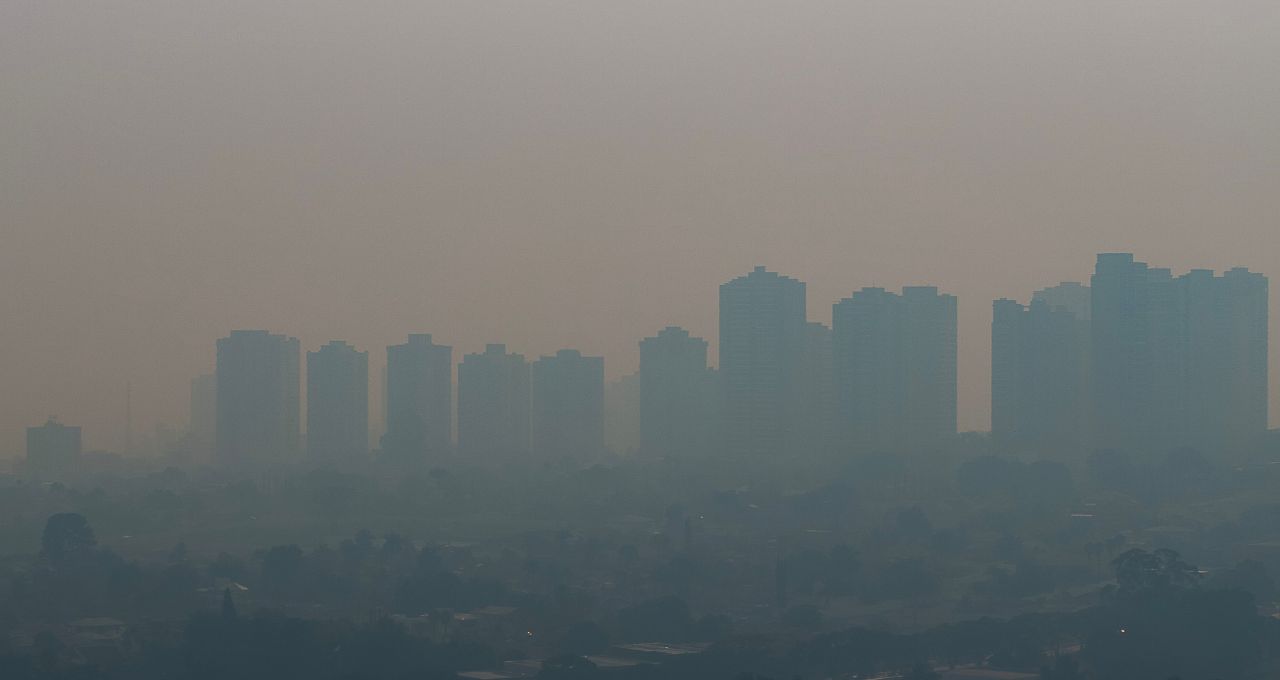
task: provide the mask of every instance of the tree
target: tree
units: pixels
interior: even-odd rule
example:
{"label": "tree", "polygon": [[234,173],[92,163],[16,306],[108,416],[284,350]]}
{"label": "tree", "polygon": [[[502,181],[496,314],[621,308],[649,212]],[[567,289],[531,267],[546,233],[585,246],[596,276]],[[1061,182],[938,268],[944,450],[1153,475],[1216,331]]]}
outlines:
{"label": "tree", "polygon": [[1153,552],[1135,548],[1123,553],[1112,561],[1120,595],[1127,595],[1146,591],[1193,587],[1199,584],[1201,574],[1195,567],[1183,561],[1177,552],[1169,549],[1159,549]]}
{"label": "tree", "polygon": [[1265,564],[1256,560],[1244,560],[1233,567],[1213,573],[1208,582],[1208,587],[1220,589],[1238,589],[1253,594],[1258,601],[1269,602],[1276,598],[1276,586]]}
{"label": "tree", "polygon": [[1141,680],[1162,680],[1176,673],[1189,677],[1240,677],[1261,658],[1266,632],[1251,595],[1241,590],[1200,589],[1200,573],[1173,550],[1163,549],[1151,552],[1135,549],[1124,552],[1114,560],[1117,584],[1103,606],[1092,613],[1090,629],[1081,653],[1099,677]]}
{"label": "tree", "polygon": [[380,554],[384,560],[392,560],[400,558],[405,553],[412,548],[399,533],[391,532],[383,535],[383,543],[380,549]]}
{"label": "tree", "polygon": [[85,517],[77,513],[57,513],[48,519],[42,535],[42,556],[54,561],[62,561],[91,553],[96,547],[97,543],[94,534]]}

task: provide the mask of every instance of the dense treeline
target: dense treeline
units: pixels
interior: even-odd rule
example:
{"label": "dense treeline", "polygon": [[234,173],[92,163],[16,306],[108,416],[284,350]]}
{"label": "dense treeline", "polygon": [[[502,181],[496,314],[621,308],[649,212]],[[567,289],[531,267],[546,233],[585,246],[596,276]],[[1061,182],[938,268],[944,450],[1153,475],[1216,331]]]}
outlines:
{"label": "dense treeline", "polygon": [[[849,677],[901,671],[909,677],[933,677],[933,669],[975,664],[1003,668],[1039,669],[1045,680],[1097,679],[1244,678],[1263,672],[1263,658],[1280,651],[1280,632],[1276,622],[1256,615],[1251,596],[1241,591],[1202,588],[1197,571],[1172,552],[1131,550],[1115,560],[1117,583],[1108,589],[1104,604],[1071,614],[1032,614],[1008,620],[985,619],[937,627],[915,634],[899,634],[862,628],[845,629],[792,642],[760,636],[732,636],[711,646],[705,653],[661,665],[629,668],[626,678],[736,678],[747,672],[757,677]],[[16,679],[91,677],[146,679],[176,677],[207,678],[449,678],[462,669],[491,667],[498,661],[494,651],[481,643],[438,643],[411,635],[387,618],[360,625],[345,621],[312,621],[266,613],[243,617],[225,601],[221,611],[195,614],[187,621],[178,640],[150,644],[116,665],[101,669],[69,665],[60,658],[56,641],[42,641],[29,655],[11,654],[0,658],[0,676]],[[551,658],[541,674],[547,678],[597,678],[607,674],[581,656],[594,650],[582,649]]]}
{"label": "dense treeline", "polygon": [[[356,668],[377,669],[378,676],[447,674],[522,657],[549,659],[546,676],[586,677],[623,671],[593,668],[587,659],[621,643],[652,641],[712,643],[704,654],[665,664],[657,677],[731,677],[744,672],[777,679],[888,671],[929,678],[934,666],[977,664],[1045,673],[1046,678],[1247,678],[1265,671],[1276,650],[1271,619],[1278,590],[1271,576],[1280,563],[1264,548],[1280,535],[1280,512],[1272,497],[1278,467],[1260,463],[1229,467],[1188,450],[1141,456],[1105,451],[1074,462],[1029,461],[994,455],[979,445],[951,456],[872,456],[826,465],[821,476],[786,469],[726,470],[684,461],[631,461],[585,469],[545,466],[500,473],[477,467],[350,471],[298,470],[233,479],[212,471],[166,469],[146,475],[66,485],[0,480],[0,538],[31,553],[0,556],[0,652],[14,677],[85,673],[98,662],[80,657],[65,625],[86,617],[119,617],[130,629],[122,657],[102,666],[123,677],[183,677],[195,672],[183,664],[204,654],[256,658],[260,667],[295,666],[316,677]],[[320,647],[360,650],[362,645],[389,650],[388,665],[338,659],[320,669],[305,665]],[[1206,567],[1183,579],[1169,554],[1141,551],[1170,545]],[[516,610],[492,630],[476,623],[471,612],[491,608]],[[230,624],[220,610],[226,592],[240,612]],[[1111,576],[1144,554],[1154,565]],[[252,677],[253,669],[231,665],[219,672]],[[1137,587],[1146,571],[1168,579]]]}
{"label": "dense treeline", "polygon": [[[629,668],[624,674],[634,678],[733,678],[747,672],[763,677],[829,677],[901,672],[908,677],[933,678],[934,668],[970,665],[1039,670],[1046,680],[1096,679],[1245,678],[1264,672],[1267,659],[1280,652],[1280,623],[1258,615],[1253,595],[1241,587],[1271,588],[1265,569],[1247,562],[1207,583],[1200,571],[1171,550],[1129,549],[1112,560],[1115,580],[1100,591],[1100,604],[1076,612],[1029,614],[1007,620],[984,619],[933,627],[915,634],[858,627],[786,637],[735,634],[727,617],[694,617],[683,600],[670,596],[624,608],[611,620],[599,623],[581,620],[561,628],[541,675],[547,678],[593,678],[616,672],[598,669],[585,655],[604,652],[612,640],[718,640],[703,653],[662,664]],[[0,657],[0,677],[20,679],[89,677],[130,678],[348,678],[453,677],[460,670],[494,667],[512,654],[497,640],[470,640],[411,629],[386,614],[362,618],[306,619],[265,609],[241,616],[230,586],[203,600],[191,586],[209,579],[209,573],[245,568],[216,559],[201,577],[179,546],[168,565],[148,567],[127,563],[97,543],[92,529],[81,514],[60,514],[49,518],[27,581],[10,583],[6,611],[24,621],[72,616],[124,606],[141,619],[188,608],[174,635],[139,627],[121,657],[101,665],[75,657],[56,635],[41,632],[28,650],[14,649]],[[391,590],[393,601],[462,606],[512,601],[513,594],[499,586],[460,579],[448,569],[448,558],[434,545],[416,550],[394,534],[378,542],[364,532],[319,557],[290,546],[273,548],[258,555],[260,585],[282,596],[294,588],[309,598],[303,564],[314,559],[317,574],[363,569],[374,582],[392,572],[402,578]],[[833,590],[848,587],[839,574],[857,570],[856,555],[843,548],[781,566],[787,580],[817,580]],[[543,603],[532,600],[525,605],[542,616],[555,616]]]}

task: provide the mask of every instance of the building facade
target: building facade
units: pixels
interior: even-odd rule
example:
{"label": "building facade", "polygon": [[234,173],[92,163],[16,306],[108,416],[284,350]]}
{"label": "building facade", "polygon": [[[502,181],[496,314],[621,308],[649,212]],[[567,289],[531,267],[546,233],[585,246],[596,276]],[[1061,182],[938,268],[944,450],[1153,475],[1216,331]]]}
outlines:
{"label": "building facade", "polygon": [[298,453],[300,433],[300,350],[298,339],[261,330],[238,330],[217,341],[215,446],[218,459],[227,465],[267,464],[292,458]]}
{"label": "building facade", "polygon": [[469,458],[488,461],[522,460],[528,458],[531,444],[531,377],[529,364],[523,355],[507,352],[505,344],[488,344],[483,353],[466,354],[458,369],[458,443],[460,452]]}
{"label": "building facade", "polygon": [[803,282],[757,267],[752,272],[721,285],[719,303],[719,346],[720,376],[723,392],[725,445],[731,455],[769,456],[786,454],[798,441],[803,400],[802,365],[806,340],[806,288]]}
{"label": "building facade", "polygon": [[414,461],[447,455],[452,446],[452,347],[434,343],[431,334],[411,334],[405,343],[387,347],[386,410],[386,428],[381,444],[383,455],[393,460]]}
{"label": "building facade", "polygon": [[1267,425],[1268,280],[1263,276],[1238,267],[1219,276],[1208,270],[1195,270],[1175,278],[1168,269],[1150,267],[1127,253],[1099,254],[1092,285],[1092,366],[1094,441],[1096,447],[1135,450],[1166,450],[1189,445],[1207,452],[1240,450],[1262,437]]}
{"label": "building facade", "polygon": [[838,410],[836,419],[845,448],[876,451],[932,449],[956,434],[957,403],[957,309],[955,296],[940,293],[932,286],[905,287],[900,295],[881,288],[865,288],[833,305],[833,352]]}
{"label": "building facade", "polygon": [[1091,340],[1088,288],[1076,283],[1065,283],[1035,293],[1029,306],[1005,298],[993,302],[991,392],[991,430],[993,439],[1002,450],[1025,451],[1051,455],[1080,455],[1087,451],[1090,428],[1090,370],[1089,363]]}
{"label": "building facade", "polygon": [[691,335],[686,329],[672,326],[640,341],[640,451],[649,456],[674,456],[709,455],[718,447],[714,435],[718,428],[717,390],[707,363],[708,341]]}
{"label": "building facade", "polygon": [[369,393],[368,354],[342,341],[331,341],[318,350],[307,353],[307,453],[312,462],[332,464],[363,458],[368,454],[369,428]]}
{"label": "building facade", "polygon": [[551,356],[543,356],[532,364],[532,454],[541,461],[563,460],[590,461],[600,456],[604,448],[604,358],[584,356],[576,350],[564,349]]}

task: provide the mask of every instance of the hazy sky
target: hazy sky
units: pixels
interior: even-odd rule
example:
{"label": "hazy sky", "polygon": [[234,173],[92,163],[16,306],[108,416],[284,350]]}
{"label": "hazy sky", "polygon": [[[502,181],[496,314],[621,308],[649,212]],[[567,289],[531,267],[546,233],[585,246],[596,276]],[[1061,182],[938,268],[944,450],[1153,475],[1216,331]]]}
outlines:
{"label": "hazy sky", "polygon": [[760,263],[808,282],[810,318],[830,322],[830,304],[863,285],[933,284],[959,296],[961,428],[988,428],[990,301],[1066,280],[1087,280],[1097,251],[1125,250],[1174,269],[1244,265],[1280,278],[1280,2],[742,2],[261,2],[6,0],[0,11],[0,453],[22,451],[22,428],[52,414],[85,426],[87,447],[115,447],[123,440],[124,384],[132,380],[136,429],[185,421],[189,377],[213,369],[213,340],[234,328],[266,328],[299,336],[305,351],[337,337],[369,350],[376,376],[388,345],[410,332],[431,332],[461,355],[497,341],[533,357],[568,345],[605,356],[610,378],[635,370],[638,339],[672,323],[715,341],[718,284]]}

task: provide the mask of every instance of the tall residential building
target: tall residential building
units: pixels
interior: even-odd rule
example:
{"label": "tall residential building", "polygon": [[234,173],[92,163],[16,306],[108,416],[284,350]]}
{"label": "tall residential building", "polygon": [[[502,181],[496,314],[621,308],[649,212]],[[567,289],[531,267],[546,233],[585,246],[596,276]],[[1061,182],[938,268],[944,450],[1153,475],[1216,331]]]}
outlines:
{"label": "tall residential building", "polygon": [[1131,254],[1107,253],[1098,255],[1096,268],[1091,280],[1093,421],[1095,445],[1102,448],[1159,448],[1173,443],[1177,434],[1167,428],[1176,427],[1177,409],[1161,406],[1177,399],[1180,389],[1158,391],[1165,382],[1180,383],[1181,375],[1160,375],[1169,365],[1176,338],[1170,336],[1171,299],[1175,288],[1167,270],[1151,270],[1145,263],[1135,262]]}
{"label": "tall residential building", "polygon": [[507,352],[504,344],[488,344],[483,353],[467,354],[458,367],[458,446],[462,454],[474,459],[495,461],[528,459],[530,449],[531,387],[530,367],[524,356]]}
{"label": "tall residential building", "polygon": [[957,408],[956,356],[957,309],[955,296],[939,293],[935,287],[905,287],[900,295],[878,288],[865,288],[833,305],[833,349],[838,409],[837,421],[847,445],[866,450],[915,450],[934,447],[956,433]]}
{"label": "tall residential building", "polygon": [[219,460],[228,464],[263,464],[291,458],[298,452],[300,431],[300,408],[299,343],[297,339],[260,330],[238,330],[217,341],[216,394],[216,449]]}
{"label": "tall residential building", "polygon": [[204,374],[192,379],[190,388],[189,405],[189,420],[188,433],[191,452],[197,459],[207,462],[211,458],[216,437],[217,389],[217,379],[215,374]]}
{"label": "tall residential building", "polygon": [[434,344],[431,334],[410,334],[406,343],[387,347],[386,416],[386,431],[382,439],[382,453],[391,459],[408,461],[448,454],[451,445],[452,399],[452,350],[450,346]]}
{"label": "tall residential building", "polygon": [[1031,304],[1025,306],[1007,298],[993,302],[991,433],[998,445],[1045,454],[1080,454],[1087,449],[1090,417],[1089,360],[1091,343],[1089,289],[1077,283],[1065,283],[1035,292]]}
{"label": "tall residential building", "polygon": [[336,463],[362,457],[368,453],[369,429],[369,399],[368,354],[342,341],[331,341],[319,350],[307,353],[307,453],[312,462]]}
{"label": "tall residential building", "polygon": [[1234,269],[1219,277],[1207,270],[1195,270],[1175,278],[1168,269],[1150,267],[1127,253],[1098,254],[1092,289],[1093,388],[1095,445],[1099,447],[1157,451],[1189,445],[1209,452],[1238,449],[1255,441],[1266,428],[1267,392],[1267,278],[1243,269]]}
{"label": "tall residential building", "polygon": [[544,356],[532,364],[532,446],[534,456],[543,461],[561,459],[590,460],[600,455],[604,446],[603,404],[604,392],[604,361],[602,357],[588,357],[575,350],[559,350],[554,356]]}
{"label": "tall residential building", "polygon": [[1237,450],[1256,443],[1267,427],[1268,393],[1268,282],[1265,276],[1236,267],[1217,277],[1210,270],[1193,270],[1180,278],[1186,312],[1186,423],[1188,443],[1203,450]]}
{"label": "tall residential building", "polygon": [[1091,320],[1091,299],[1092,293],[1090,288],[1078,282],[1063,282],[1058,285],[1034,291],[1032,298],[1032,303],[1042,302],[1049,310],[1064,310],[1071,313],[1077,319],[1087,321]]}
{"label": "tall residential building", "polygon": [[[1256,444],[1268,429],[1269,395],[1269,281],[1264,275],[1241,268],[1234,268],[1214,279],[1223,312],[1216,318],[1226,329],[1223,335],[1220,365],[1225,369],[1218,373],[1206,373],[1201,369],[1199,374],[1206,377],[1198,380],[1195,372],[1190,387],[1193,394],[1217,394],[1223,397],[1213,400],[1218,409],[1204,411],[1213,417],[1212,425],[1220,429],[1220,438],[1229,449]],[[1192,326],[1196,317],[1192,314]]]}
{"label": "tall residential building", "polygon": [[844,444],[862,449],[885,450],[895,448],[901,420],[900,412],[904,398],[903,383],[904,368],[900,342],[902,308],[900,296],[880,288],[864,288],[833,305],[833,348],[838,399],[837,421]]}
{"label": "tall residential building", "polygon": [[916,446],[929,446],[954,436],[957,431],[957,301],[955,296],[939,293],[935,286],[904,287],[905,317],[903,327],[904,365],[906,376],[906,443]]}
{"label": "tall residential building", "polygon": [[802,406],[802,364],[806,339],[806,288],[803,282],[757,267],[752,272],[721,285],[719,305],[719,345],[720,375],[724,398],[724,432],[726,448],[734,455],[781,455],[798,444]]}
{"label": "tall residential building", "polygon": [[707,364],[708,342],[681,328],[672,326],[640,341],[640,449],[645,455],[683,457],[691,455],[709,455],[715,452],[715,434],[718,430],[716,385]]}
{"label": "tall residential building", "polygon": [[26,428],[26,469],[32,474],[43,477],[59,476],[71,472],[77,463],[82,451],[81,427],[63,425],[51,416],[44,425]]}

